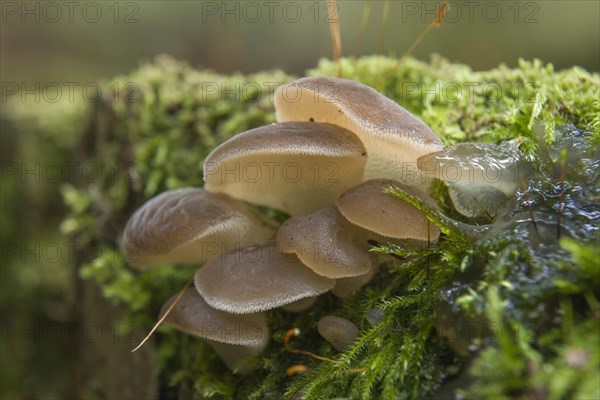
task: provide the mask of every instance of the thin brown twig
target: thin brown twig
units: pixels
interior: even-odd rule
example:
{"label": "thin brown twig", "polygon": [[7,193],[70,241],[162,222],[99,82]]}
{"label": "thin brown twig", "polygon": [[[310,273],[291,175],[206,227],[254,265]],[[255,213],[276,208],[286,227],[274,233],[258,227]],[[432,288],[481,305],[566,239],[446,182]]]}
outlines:
{"label": "thin brown twig", "polygon": [[355,43],[354,54],[355,57],[358,57],[358,55],[364,34],[366,30],[371,9],[371,0],[367,0],[363,10],[363,14],[360,21],[358,35],[357,33],[357,38]]}
{"label": "thin brown twig", "polygon": [[415,40],[409,48],[404,54],[399,61],[398,64],[399,65],[408,57],[409,57],[416,48],[421,42],[434,28],[438,28],[441,24],[444,16],[446,13],[448,5],[448,1],[444,0],[440,5],[434,19],[425,29]]}
{"label": "thin brown twig", "polygon": [[130,351],[134,352],[141,348],[145,343],[152,335],[160,325],[166,318],[170,313],[174,307],[180,300],[182,296],[186,289],[190,286],[193,281],[193,278],[188,281],[180,291],[175,299],[165,312],[157,322],[152,329],[136,348]]}
{"label": "thin brown twig", "polygon": [[390,0],[385,0],[384,5],[382,16],[382,21],[380,29],[380,39],[378,53],[383,53],[383,52],[385,48],[385,32],[387,27],[387,23],[389,18],[390,8]]}
{"label": "thin brown twig", "polygon": [[[309,351],[298,349],[294,349],[289,346],[289,342],[291,338],[296,336],[300,334],[300,330],[297,328],[290,328],[284,336],[284,346],[287,351],[291,353],[306,355],[319,360],[324,361],[338,365],[344,366],[344,363],[330,358],[318,355]],[[363,372],[366,370],[364,368],[356,369],[351,369],[347,368],[342,372],[355,373]]]}
{"label": "thin brown twig", "polygon": [[341,62],[342,52],[342,47],[340,31],[340,27],[338,11],[336,0],[327,0],[328,9],[333,9],[334,13],[330,13],[330,15],[335,15],[335,17],[330,17],[329,20],[330,33],[332,38],[333,55],[337,66],[337,75],[340,79],[343,74]]}

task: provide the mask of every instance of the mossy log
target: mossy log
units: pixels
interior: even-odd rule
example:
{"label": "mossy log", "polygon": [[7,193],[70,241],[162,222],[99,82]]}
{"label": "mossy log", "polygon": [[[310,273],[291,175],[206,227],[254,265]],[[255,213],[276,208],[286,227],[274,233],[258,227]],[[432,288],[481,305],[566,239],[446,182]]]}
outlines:
{"label": "mossy log", "polygon": [[[509,396],[562,398],[597,395],[599,357],[597,332],[599,287],[597,267],[597,231],[585,240],[544,243],[545,252],[556,256],[543,258],[533,245],[507,231],[477,245],[449,232],[435,249],[411,251],[385,247],[378,251],[397,255],[362,292],[344,302],[325,294],[310,311],[298,315],[278,310],[269,314],[274,338],[264,357],[252,361],[256,371],[242,378],[229,372],[206,344],[163,327],[140,354],[129,354],[129,347],[109,341],[94,344],[94,364],[105,363],[106,367],[91,366],[93,387],[82,391],[104,397],[168,397],[262,398],[301,397],[316,399],[338,397],[361,398],[423,398],[460,392],[483,398]],[[202,186],[202,161],[213,148],[234,134],[275,121],[271,97],[276,86],[294,79],[281,71],[225,76],[208,71],[197,71],[164,55],[128,75],[120,76],[109,83],[125,89],[118,93],[107,91],[101,102],[86,106],[90,122],[82,134],[75,134],[81,166],[92,163],[102,172],[98,179],[81,179],[62,188],[70,213],[62,224],[63,234],[95,249],[98,257],[78,265],[78,274],[89,282],[82,285],[83,315],[97,315],[102,324],[129,323],[136,339],[152,326],[162,303],[187,282],[194,269],[167,266],[144,272],[132,271],[124,262],[117,244],[126,220],[145,200],[165,190],[186,186]],[[363,82],[398,102],[430,126],[447,146],[462,141],[502,142],[510,139],[535,162],[543,148],[559,140],[564,125],[582,133],[589,148],[600,145],[600,109],[598,76],[577,68],[555,72],[551,65],[522,61],[515,70],[503,66],[479,73],[436,56],[426,63],[407,58],[401,65],[398,60],[382,57],[340,60],[344,77]],[[330,313],[352,320],[361,329],[358,340],[340,355],[316,334],[316,321]],[[450,343],[443,329],[449,322],[486,321],[505,331],[527,333],[516,340],[504,340],[507,334],[490,343],[479,336]],[[284,331],[294,325],[306,333],[294,344],[339,359],[344,367],[286,353],[282,345]],[[445,214],[461,220],[441,185],[434,194]],[[307,75],[336,75],[336,64],[325,59]],[[284,371],[293,364],[306,364],[311,368],[302,375],[287,378]],[[91,280],[113,306],[100,305]],[[540,275],[543,285],[523,278],[526,271],[528,277]],[[118,380],[122,394],[110,389],[109,383]],[[372,320],[373,310],[380,310],[382,316],[376,324]],[[363,373],[344,373],[343,368],[361,368]],[[598,196],[598,181],[587,183],[595,187],[590,197]]]}

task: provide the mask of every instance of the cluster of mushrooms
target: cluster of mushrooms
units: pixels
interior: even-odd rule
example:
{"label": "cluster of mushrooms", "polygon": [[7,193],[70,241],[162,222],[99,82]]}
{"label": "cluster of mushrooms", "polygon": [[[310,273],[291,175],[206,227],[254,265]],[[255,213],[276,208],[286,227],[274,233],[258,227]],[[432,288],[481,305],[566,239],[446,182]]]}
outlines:
{"label": "cluster of mushrooms", "polygon": [[[369,251],[373,243],[392,243],[402,245],[421,246],[438,241],[440,232],[417,207],[383,192],[388,187],[398,187],[436,208],[436,203],[425,193],[434,178],[445,179],[444,167],[461,148],[444,149],[440,140],[427,125],[390,99],[371,88],[351,80],[325,77],[309,77],[280,86],[275,94],[276,123],[240,133],[216,148],[203,162],[205,188],[184,188],[165,192],[147,201],[129,220],[123,234],[123,249],[128,263],[135,268],[147,268],[162,264],[203,264],[194,275],[194,288],[186,289],[165,320],[168,325],[209,341],[226,364],[233,368],[241,359],[260,353],[267,345],[270,336],[265,311],[280,307],[298,313],[311,306],[319,295],[329,291],[341,298],[351,296],[371,279],[380,263],[375,254]],[[470,194],[498,191],[504,195],[512,189],[481,179],[473,187],[458,180],[449,183],[453,201],[464,215],[477,215],[477,205],[486,199],[475,202]],[[359,332],[351,324],[342,329],[353,333],[342,338],[336,335],[345,322],[329,316],[318,329],[340,350]],[[245,202],[278,210],[292,216],[281,226],[266,218]],[[162,314],[174,304],[175,295],[163,307]],[[480,146],[470,150],[478,154],[487,150]]]}

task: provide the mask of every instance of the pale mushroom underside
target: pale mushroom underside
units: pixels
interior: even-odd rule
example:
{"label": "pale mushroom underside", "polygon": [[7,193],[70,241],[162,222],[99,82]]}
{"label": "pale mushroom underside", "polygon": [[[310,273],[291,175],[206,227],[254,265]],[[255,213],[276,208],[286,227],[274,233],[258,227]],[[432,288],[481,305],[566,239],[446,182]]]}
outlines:
{"label": "pale mushroom underside", "polygon": [[426,124],[393,101],[369,87],[351,80],[325,77],[308,77],[283,85],[277,89],[275,96],[276,117],[278,121],[311,121],[334,124],[345,128],[356,134],[363,143],[369,156],[365,172],[365,180],[377,178],[387,178],[425,188],[429,186],[431,180],[421,173],[417,167],[417,160],[420,156],[441,150],[443,145],[440,140]]}

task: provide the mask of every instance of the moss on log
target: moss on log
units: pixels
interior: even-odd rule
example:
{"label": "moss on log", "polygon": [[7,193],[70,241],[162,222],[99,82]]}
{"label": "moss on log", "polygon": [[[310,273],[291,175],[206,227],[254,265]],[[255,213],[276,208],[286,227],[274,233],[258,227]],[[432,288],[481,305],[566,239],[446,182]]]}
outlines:
{"label": "moss on log", "polygon": [[[154,360],[159,373],[158,382],[161,397],[267,398],[296,397],[315,399],[338,397],[361,398],[425,398],[460,393],[483,398],[517,397],[534,398],[590,398],[599,396],[598,382],[600,361],[598,329],[599,315],[598,229],[583,229],[557,240],[536,239],[530,229],[502,229],[482,242],[469,242],[459,235],[447,234],[436,248],[411,252],[391,247],[378,250],[409,260],[390,262],[363,291],[344,302],[325,294],[312,309],[299,315],[277,310],[269,313],[273,339],[264,356],[251,362],[259,368],[244,377],[230,374],[208,346],[197,340],[163,327],[149,347],[157,352],[142,361]],[[95,250],[98,257],[80,264],[79,274],[99,286],[105,298],[127,312],[114,314],[139,334],[151,327],[163,302],[189,279],[194,269],[168,266],[137,273],[126,266],[118,248],[118,238],[129,215],[147,199],[167,189],[202,185],[202,161],[212,148],[237,133],[275,121],[271,98],[275,87],[294,78],[279,71],[227,76],[193,69],[164,55],[135,71],[111,81],[124,89],[118,93],[107,91],[101,102],[84,106],[91,117],[87,130],[76,136],[80,165],[96,165],[101,173],[97,179],[81,179],[63,186],[63,195],[70,212],[62,224],[62,233]],[[372,86],[423,119],[447,145],[463,141],[503,142],[510,139],[537,164],[551,145],[565,139],[567,130],[582,138],[590,152],[600,144],[599,76],[576,67],[555,72],[551,65],[522,61],[517,69],[502,67],[479,73],[436,56],[426,63],[409,58],[399,65],[397,60],[384,57],[342,59],[343,76]],[[316,333],[316,321],[328,313],[351,319],[360,329],[359,339],[340,355]],[[569,186],[588,185],[591,190],[572,204],[586,208],[591,218],[581,222],[576,215],[571,223],[598,225],[598,172],[588,175],[575,173],[567,178]],[[287,353],[282,346],[284,330],[298,326],[304,333],[293,344],[340,360],[346,368],[365,368],[362,373],[346,373],[341,366]],[[445,214],[459,219],[441,184],[434,194]],[[307,75],[336,75],[337,69],[333,62],[324,60]],[[453,340],[447,330],[467,336],[478,323],[494,331]],[[286,377],[285,369],[294,364],[306,364],[311,368],[300,376]],[[547,182],[540,179],[541,192],[558,183],[550,177]],[[141,364],[131,357],[131,380]],[[375,308],[382,316],[376,324],[369,317]],[[60,125],[43,133],[57,136]],[[118,361],[128,364],[127,352]],[[598,166],[598,153],[591,158]]]}

